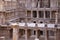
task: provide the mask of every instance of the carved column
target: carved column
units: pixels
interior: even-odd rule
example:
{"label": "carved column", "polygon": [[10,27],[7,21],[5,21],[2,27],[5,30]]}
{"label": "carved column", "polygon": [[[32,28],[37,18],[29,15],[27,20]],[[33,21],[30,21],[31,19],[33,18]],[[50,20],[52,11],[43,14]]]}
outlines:
{"label": "carved column", "polygon": [[[44,20],[46,18],[45,15],[45,10],[43,11],[44,13]],[[45,9],[45,8],[44,7],[44,9]]]}
{"label": "carved column", "polygon": [[46,26],[45,31],[45,40],[48,40],[48,31]]}
{"label": "carved column", "polygon": [[18,33],[19,29],[17,25],[11,27],[13,27],[13,40],[18,40]]}
{"label": "carved column", "polygon": [[[55,17],[55,24],[57,25],[58,23],[58,12],[56,12],[55,15],[56,19]],[[55,40],[57,40],[57,26],[55,28]]]}
{"label": "carved column", "polygon": [[55,19],[55,24],[59,23],[58,22],[58,13],[55,13],[56,18]]}
{"label": "carved column", "polygon": [[35,40],[39,40],[38,37],[38,33],[36,28],[35,32],[36,30],[36,36]]}
{"label": "carved column", "polygon": [[27,40],[27,29],[25,29],[25,40]]}
{"label": "carved column", "polygon": [[54,32],[55,36],[55,40],[57,40],[57,29],[55,27],[55,34]]}

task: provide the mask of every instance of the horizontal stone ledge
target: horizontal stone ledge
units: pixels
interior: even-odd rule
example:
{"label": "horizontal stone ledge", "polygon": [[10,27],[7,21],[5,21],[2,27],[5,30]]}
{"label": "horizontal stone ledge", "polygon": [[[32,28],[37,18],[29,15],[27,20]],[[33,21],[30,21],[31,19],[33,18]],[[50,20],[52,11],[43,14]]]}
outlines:
{"label": "horizontal stone ledge", "polygon": [[15,25],[22,27],[26,27],[24,26],[29,27],[43,27],[52,28],[56,28],[54,27],[60,28],[60,24],[55,25],[57,24],[53,24],[49,23],[51,24],[39,23],[12,23],[12,22],[8,25],[0,25],[3,26],[17,26]]}

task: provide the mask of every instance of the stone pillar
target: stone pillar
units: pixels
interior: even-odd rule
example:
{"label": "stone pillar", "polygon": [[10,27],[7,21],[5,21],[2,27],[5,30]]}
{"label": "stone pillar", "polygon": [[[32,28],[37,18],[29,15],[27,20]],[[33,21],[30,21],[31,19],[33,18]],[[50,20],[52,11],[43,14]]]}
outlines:
{"label": "stone pillar", "polygon": [[18,32],[19,30],[17,26],[13,26],[13,40],[18,40]]}
{"label": "stone pillar", "polygon": [[46,18],[45,15],[45,10],[43,11],[44,13],[44,20]]}
{"label": "stone pillar", "polygon": [[55,33],[53,34],[55,34],[55,38],[53,39],[57,40],[57,29],[55,29]]}
{"label": "stone pillar", "polygon": [[59,23],[58,22],[58,13],[55,13],[56,17],[55,20],[55,24]]}
{"label": "stone pillar", "polygon": [[33,17],[32,13],[32,9],[31,12],[31,19]]}
{"label": "stone pillar", "polygon": [[[56,12],[55,15],[56,19],[55,17],[55,23],[57,26],[58,22],[58,12]],[[55,27],[55,40],[57,40],[57,27]]]}
{"label": "stone pillar", "polygon": [[27,29],[25,29],[25,40],[27,40]]}
{"label": "stone pillar", "polygon": [[6,21],[3,13],[1,13],[0,19],[0,23],[2,24],[6,23],[4,22]]}
{"label": "stone pillar", "polygon": [[37,31],[36,29],[36,31],[36,39],[38,34]]}
{"label": "stone pillar", "polygon": [[45,32],[45,40],[48,40],[48,32],[46,27]]}
{"label": "stone pillar", "polygon": [[37,9],[37,18],[39,18],[39,14]]}
{"label": "stone pillar", "polygon": [[37,36],[38,36],[37,30],[35,30],[36,32],[36,36],[35,40],[39,40]]}
{"label": "stone pillar", "polygon": [[50,9],[50,20],[52,18],[52,14]]}

